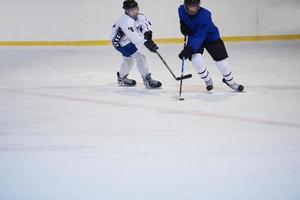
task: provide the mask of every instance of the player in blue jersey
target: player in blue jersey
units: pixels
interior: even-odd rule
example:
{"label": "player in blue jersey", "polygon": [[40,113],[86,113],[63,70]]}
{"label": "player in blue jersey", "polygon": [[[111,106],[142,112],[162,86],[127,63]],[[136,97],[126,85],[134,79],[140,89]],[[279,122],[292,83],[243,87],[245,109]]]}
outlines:
{"label": "player in blue jersey", "polygon": [[211,18],[211,13],[206,9],[200,6],[200,0],[184,0],[184,4],[178,8],[178,12],[180,20],[180,29],[183,35],[188,37],[188,41],[186,45],[179,55],[179,59],[189,59],[192,63],[193,66],[202,79],[205,81],[207,91],[213,90],[213,83],[208,71],[204,65],[203,59],[202,55],[205,48],[207,51],[216,63],[217,66],[223,76],[223,82],[227,85],[232,89],[236,91],[241,92],[244,90],[244,86],[241,85],[234,82],[232,72],[226,59],[228,56],[224,43],[220,37],[219,30],[213,22]]}

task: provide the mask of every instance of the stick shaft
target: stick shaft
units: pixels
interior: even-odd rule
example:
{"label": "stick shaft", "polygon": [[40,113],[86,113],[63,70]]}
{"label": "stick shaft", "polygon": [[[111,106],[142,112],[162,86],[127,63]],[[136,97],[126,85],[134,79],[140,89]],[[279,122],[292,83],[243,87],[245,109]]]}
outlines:
{"label": "stick shaft", "polygon": [[172,75],[175,79],[177,78],[168,65],[162,57],[158,51],[156,51],[157,54],[168,70]]}
{"label": "stick shaft", "polygon": [[[182,91],[182,84],[183,80],[182,76],[183,78],[184,68],[184,59],[185,61],[184,57],[182,60],[181,67],[181,78],[180,82],[179,95],[179,99],[181,97]],[[187,36],[184,36],[184,49],[187,44]]]}

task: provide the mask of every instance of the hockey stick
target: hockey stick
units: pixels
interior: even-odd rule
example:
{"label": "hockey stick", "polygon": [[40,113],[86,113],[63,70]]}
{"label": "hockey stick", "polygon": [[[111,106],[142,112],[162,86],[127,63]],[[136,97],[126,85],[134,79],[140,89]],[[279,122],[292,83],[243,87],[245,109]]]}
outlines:
{"label": "hockey stick", "polygon": [[[179,96],[179,98],[177,98],[181,101],[184,100],[184,97],[181,96],[182,92],[182,78],[180,81]],[[184,59],[185,61],[184,57],[182,60],[181,71],[181,77],[183,77],[184,67]],[[187,43],[187,36],[184,36],[184,49],[186,47]]]}
{"label": "hockey stick", "polygon": [[188,74],[183,76],[183,73],[180,77],[176,77],[174,73],[172,71],[168,65],[162,57],[158,51],[156,51],[156,53],[164,64],[174,78],[174,79],[178,81],[180,80],[187,79],[192,77],[192,74]]}

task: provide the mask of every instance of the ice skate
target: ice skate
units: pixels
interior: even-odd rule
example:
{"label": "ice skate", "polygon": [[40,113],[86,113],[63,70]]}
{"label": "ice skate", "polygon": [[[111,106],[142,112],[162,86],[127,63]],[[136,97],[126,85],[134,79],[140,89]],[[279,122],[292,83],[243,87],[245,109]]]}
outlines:
{"label": "ice skate", "polygon": [[206,90],[209,91],[213,89],[213,84],[212,79],[207,80],[209,81],[205,81],[206,86]]}
{"label": "ice skate", "polygon": [[143,81],[146,88],[150,89],[155,88],[157,88],[161,87],[162,83],[161,85],[161,82],[158,81],[151,78],[151,73],[150,73],[145,77],[143,77]]}
{"label": "ice skate", "polygon": [[127,78],[128,74],[121,78],[119,72],[117,72],[117,78],[119,86],[125,87],[129,87],[134,86],[136,85],[136,81],[132,79]]}
{"label": "ice skate", "polygon": [[234,81],[233,84],[231,84],[227,83],[226,79],[224,78],[223,77],[223,82],[232,89],[238,92],[242,92],[244,90],[244,86],[236,83]]}

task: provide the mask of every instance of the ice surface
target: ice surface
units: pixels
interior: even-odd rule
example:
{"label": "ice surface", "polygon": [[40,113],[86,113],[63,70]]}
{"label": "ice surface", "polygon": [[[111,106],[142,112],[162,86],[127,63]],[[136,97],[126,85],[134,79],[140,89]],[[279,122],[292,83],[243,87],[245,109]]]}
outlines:
{"label": "ice surface", "polygon": [[[117,84],[116,75],[122,58],[111,46],[91,47],[0,47],[0,200],[85,200],[90,199],[113,200],[209,200],[300,200],[300,66],[299,62],[300,48],[300,41],[287,42],[261,42],[227,43],[227,48],[230,56],[228,60],[233,70],[235,80],[245,86],[246,93],[232,92],[222,81],[222,77],[208,55],[203,55],[214,82],[215,88],[211,94],[205,92],[205,85],[195,72],[188,61],[185,65],[185,73],[193,73],[193,79],[183,80],[183,91],[184,101],[176,101],[172,98],[179,93],[179,81],[175,81],[156,55],[145,52],[154,79],[161,80],[164,88],[156,90],[145,89],[135,66],[129,76],[138,81],[137,88],[120,88]],[[160,45],[159,51],[175,73],[179,76],[181,63],[177,56],[183,45]]]}

